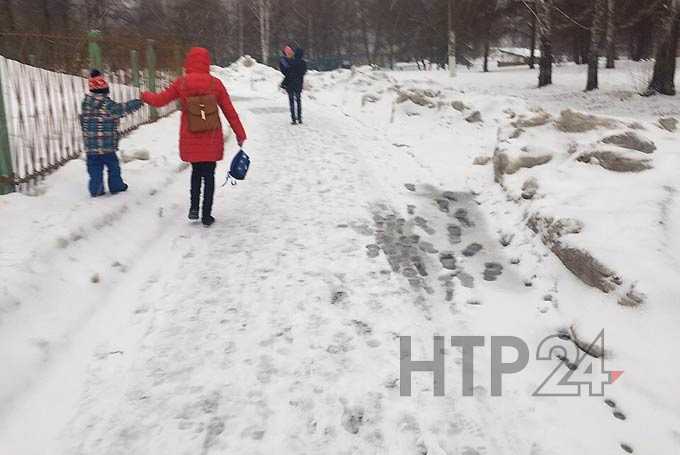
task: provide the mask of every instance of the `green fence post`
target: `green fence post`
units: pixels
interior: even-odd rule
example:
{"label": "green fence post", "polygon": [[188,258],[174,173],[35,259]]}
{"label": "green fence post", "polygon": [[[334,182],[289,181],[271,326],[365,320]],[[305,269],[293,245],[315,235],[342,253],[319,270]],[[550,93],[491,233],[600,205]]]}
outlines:
{"label": "green fence post", "polygon": [[[147,77],[147,85],[146,89],[151,92],[156,92],[156,57],[154,47],[154,40],[148,38],[147,42],[146,55]],[[152,122],[158,118],[158,113],[155,108],[151,108],[150,113]]]}
{"label": "green fence post", "polygon": [[96,68],[102,71],[102,58],[101,49],[99,43],[101,37],[101,33],[97,30],[93,30],[88,33],[88,38],[89,42],[88,47],[89,60],[90,68]]}
{"label": "green fence post", "polygon": [[8,126],[2,87],[2,74],[0,74],[0,195],[7,194],[15,191],[14,177],[10,147]]}
{"label": "green fence post", "polygon": [[140,86],[139,73],[139,67],[138,52],[135,50],[131,50],[130,53],[131,64],[132,80],[132,85],[137,88],[141,87]]}

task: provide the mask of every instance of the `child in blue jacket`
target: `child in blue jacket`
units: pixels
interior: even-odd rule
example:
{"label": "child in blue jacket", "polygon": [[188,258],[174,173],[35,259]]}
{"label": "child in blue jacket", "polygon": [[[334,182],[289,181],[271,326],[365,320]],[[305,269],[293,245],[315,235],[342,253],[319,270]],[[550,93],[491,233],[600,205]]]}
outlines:
{"label": "child in blue jacket", "polygon": [[88,83],[90,93],[85,95],[82,105],[80,120],[87,157],[87,168],[89,176],[89,190],[92,197],[97,197],[105,194],[103,178],[104,166],[108,171],[108,188],[111,194],[115,194],[126,191],[128,187],[122,179],[119,161],[117,155],[120,134],[118,130],[119,124],[121,118],[140,109],[143,105],[142,101],[137,99],[124,103],[116,103],[109,96],[109,85],[101,73],[96,69],[91,71]]}

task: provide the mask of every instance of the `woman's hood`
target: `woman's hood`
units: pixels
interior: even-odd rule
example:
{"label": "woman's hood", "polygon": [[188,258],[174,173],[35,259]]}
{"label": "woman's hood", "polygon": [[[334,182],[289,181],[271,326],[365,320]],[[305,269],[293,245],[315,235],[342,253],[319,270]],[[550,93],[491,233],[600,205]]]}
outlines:
{"label": "woman's hood", "polygon": [[195,47],[190,50],[187,55],[184,66],[186,73],[209,73],[210,71],[211,60],[209,51],[205,48]]}

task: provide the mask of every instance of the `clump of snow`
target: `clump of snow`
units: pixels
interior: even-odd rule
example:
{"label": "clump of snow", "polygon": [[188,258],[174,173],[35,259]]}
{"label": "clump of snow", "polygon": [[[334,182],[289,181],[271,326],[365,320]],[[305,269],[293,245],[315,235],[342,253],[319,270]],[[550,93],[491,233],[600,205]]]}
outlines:
{"label": "clump of snow", "polygon": [[459,100],[452,100],[451,103],[452,108],[456,110],[457,111],[462,112],[469,109],[471,108],[468,106],[463,102]]}
{"label": "clump of snow", "polygon": [[521,169],[527,169],[543,165],[551,161],[553,157],[553,153],[544,150],[533,146],[526,146],[513,153],[507,151],[497,150],[494,156],[494,163],[497,180],[503,175],[511,175],[516,173]]}
{"label": "clump of snow", "polygon": [[656,150],[656,146],[653,141],[643,137],[632,131],[628,131],[621,134],[617,134],[605,137],[602,141],[603,143],[615,145],[622,148],[639,151],[643,153],[650,154]]}
{"label": "clump of snow", "polygon": [[634,153],[610,150],[593,150],[595,151],[585,152],[579,155],[577,159],[580,162],[598,165],[605,169],[616,172],[631,173],[641,172],[653,168],[651,160],[645,158],[641,158]]}
{"label": "clump of snow", "polygon": [[659,126],[667,131],[672,132],[676,132],[678,128],[678,119],[677,119],[673,117],[663,117],[658,120],[658,122]]}
{"label": "clump of snow", "polygon": [[124,151],[120,152],[120,158],[123,163],[128,163],[134,161],[146,161],[150,160],[151,152],[147,149],[136,149],[138,150]]}
{"label": "clump of snow", "polygon": [[552,120],[552,116],[548,113],[543,111],[540,111],[530,116],[522,115],[521,114],[520,118],[511,123],[513,127],[520,129],[541,126],[545,125]]}
{"label": "clump of snow", "polygon": [[560,117],[556,120],[555,125],[560,131],[570,133],[581,133],[590,131],[599,128],[608,128],[610,129],[618,127],[618,123],[611,119],[583,113],[577,112],[570,109],[566,109],[561,112]]}
{"label": "clump of snow", "polygon": [[480,111],[474,111],[468,116],[464,119],[469,123],[479,123],[483,122],[482,115]]}

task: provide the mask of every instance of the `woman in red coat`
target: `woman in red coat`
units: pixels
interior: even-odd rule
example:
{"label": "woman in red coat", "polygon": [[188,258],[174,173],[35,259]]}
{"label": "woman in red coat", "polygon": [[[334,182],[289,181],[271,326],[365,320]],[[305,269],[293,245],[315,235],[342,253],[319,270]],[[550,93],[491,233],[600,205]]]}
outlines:
{"label": "woman in red coat", "polygon": [[181,159],[192,164],[191,189],[191,207],[189,213],[189,220],[198,220],[201,186],[204,181],[204,194],[202,212],[202,223],[208,227],[216,221],[212,216],[212,209],[215,185],[214,175],[217,161],[223,160],[224,144],[221,126],[216,129],[197,133],[190,131],[186,106],[186,99],[193,96],[214,95],[218,105],[224,114],[236,136],[239,147],[246,141],[246,134],[236,111],[225,88],[220,80],[209,75],[211,61],[209,51],[203,48],[192,48],[187,55],[185,63],[185,76],[178,79],[164,91],[157,94],[149,92],[142,93],[141,99],[150,106],[161,107],[179,99],[182,109],[179,146]]}

